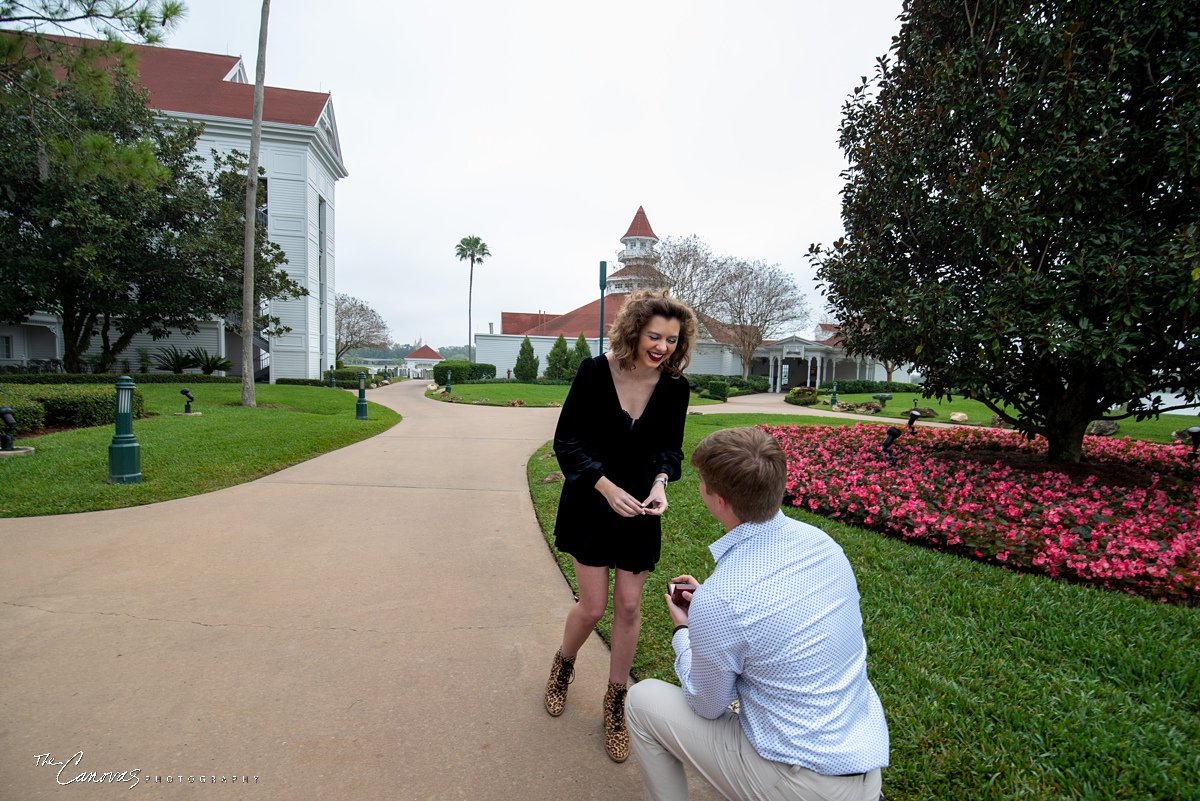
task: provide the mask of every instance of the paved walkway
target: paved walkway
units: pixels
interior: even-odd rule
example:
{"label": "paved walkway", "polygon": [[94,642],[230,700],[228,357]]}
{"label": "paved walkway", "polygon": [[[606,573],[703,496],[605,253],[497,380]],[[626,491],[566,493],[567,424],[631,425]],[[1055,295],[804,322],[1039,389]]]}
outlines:
{"label": "paved walkway", "polygon": [[[219,787],[188,792],[194,798],[317,799],[640,799],[637,767],[614,764],[604,755],[600,705],[607,676],[607,649],[594,635],[582,651],[566,714],[553,720],[542,709],[542,688],[572,597],[536,525],[525,476],[527,458],[552,435],[558,410],[489,408],[426,401],[423,382],[406,382],[371,392],[371,399],[401,411],[404,421],[386,433],[251,483],[205,495],[137,508],[0,522],[0,801],[70,797],[130,798],[129,782],[59,787],[81,773],[138,770],[139,791],[180,793],[166,783],[216,777]],[[700,411],[807,411],[775,396],[747,396]],[[718,798],[708,785],[693,780],[693,799]],[[84,755],[61,771],[38,756],[65,763],[82,750]]]}
{"label": "paved walkway", "polygon": [[[87,772],[140,770],[138,793],[218,799],[639,799],[641,782],[634,763],[613,764],[603,750],[601,703],[607,681],[607,648],[595,635],[583,649],[565,715],[550,719],[542,705],[542,690],[572,597],[537,528],[524,471],[531,452],[552,437],[558,410],[458,406],[425,400],[422,382],[406,382],[371,392],[371,399],[401,411],[405,420],[388,432],[257,481],[210,494],[138,508],[0,522],[0,800],[133,798],[128,783],[58,786],[58,766],[38,765],[37,754],[65,763],[81,750],[82,758],[62,771],[61,782]],[[187,791],[166,786],[193,777],[250,778],[251,785]],[[699,786],[695,798],[717,798],[710,788]]]}

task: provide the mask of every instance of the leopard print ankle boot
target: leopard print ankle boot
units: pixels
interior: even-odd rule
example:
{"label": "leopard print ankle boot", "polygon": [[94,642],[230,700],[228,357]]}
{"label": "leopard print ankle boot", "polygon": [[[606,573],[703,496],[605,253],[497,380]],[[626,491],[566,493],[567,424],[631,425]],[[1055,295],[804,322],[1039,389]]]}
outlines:
{"label": "leopard print ankle boot", "polygon": [[625,700],[628,684],[609,681],[607,691],[604,698],[604,717],[607,752],[612,760],[619,763],[626,761],[630,752],[629,737],[625,719]]}
{"label": "leopard print ankle boot", "polygon": [[565,707],[568,685],[573,681],[575,657],[565,658],[560,649],[555,655],[545,692],[545,706],[550,715],[557,717],[563,713]]}

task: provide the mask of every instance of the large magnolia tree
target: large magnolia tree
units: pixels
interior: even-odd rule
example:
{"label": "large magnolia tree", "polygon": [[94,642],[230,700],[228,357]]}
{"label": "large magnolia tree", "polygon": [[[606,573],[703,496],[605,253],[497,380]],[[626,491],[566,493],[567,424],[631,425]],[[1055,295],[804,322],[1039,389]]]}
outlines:
{"label": "large magnolia tree", "polygon": [[1196,0],[985,2],[908,0],[892,52],[846,104],[840,141],[850,163],[843,195],[844,238],[829,248],[814,246],[813,255],[848,351],[898,362],[914,362],[932,396],[960,394],[979,399],[1027,433],[1047,437],[1051,462],[1079,461],[1085,427],[1098,417],[1120,418],[1158,408],[1138,401],[1170,391],[1183,393],[1189,406],[1200,391],[1197,273],[1200,244],[1200,53],[1196,30],[1200,7]]}

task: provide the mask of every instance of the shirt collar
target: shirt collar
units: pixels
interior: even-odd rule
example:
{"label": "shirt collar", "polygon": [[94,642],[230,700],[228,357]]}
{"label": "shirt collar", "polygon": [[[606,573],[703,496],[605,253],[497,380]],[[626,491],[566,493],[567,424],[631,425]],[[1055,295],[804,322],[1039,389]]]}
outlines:
{"label": "shirt collar", "polygon": [[774,517],[766,521],[760,522],[748,522],[740,524],[709,546],[710,551],[717,562],[730,550],[737,545],[755,536],[776,531],[782,527],[788,519],[779,510]]}

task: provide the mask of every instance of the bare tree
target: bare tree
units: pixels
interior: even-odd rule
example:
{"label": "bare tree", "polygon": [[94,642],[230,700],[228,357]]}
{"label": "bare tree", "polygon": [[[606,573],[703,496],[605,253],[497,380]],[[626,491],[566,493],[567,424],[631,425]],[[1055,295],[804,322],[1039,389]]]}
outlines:
{"label": "bare tree", "polygon": [[350,350],[360,348],[388,348],[391,343],[389,327],[380,315],[363,301],[346,294],[338,293],[335,297],[335,338],[336,358],[341,359],[344,354]]}
{"label": "bare tree", "polygon": [[716,314],[722,300],[726,275],[735,260],[727,256],[717,256],[696,234],[686,237],[667,237],[659,241],[659,258],[657,269],[670,280],[671,294],[688,305],[699,315],[710,315]]}
{"label": "bare tree", "polygon": [[261,15],[253,105],[250,150],[246,180],[243,292],[241,327],[242,343],[242,406],[256,406],[254,379],[253,344],[255,311],[254,295],[255,212],[257,208],[257,195],[259,163],[265,82],[265,66],[270,0],[263,0]]}
{"label": "bare tree", "polygon": [[738,260],[733,263],[724,276],[722,297],[718,307],[718,316],[728,323],[732,330],[733,342],[742,359],[743,378],[747,377],[753,354],[766,338],[772,338],[786,329],[802,326],[811,314],[806,299],[800,294],[793,277],[778,264],[770,265],[762,261],[747,262]]}

